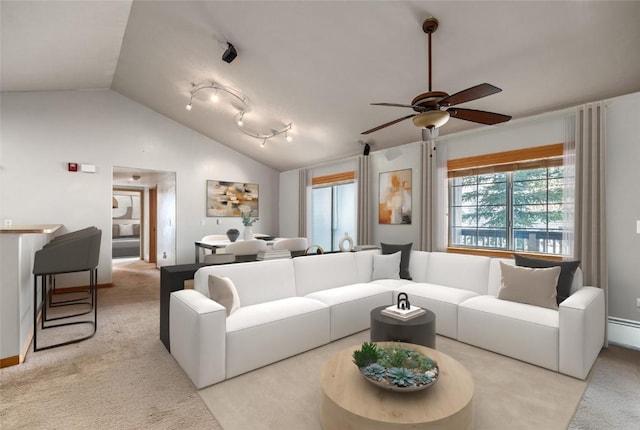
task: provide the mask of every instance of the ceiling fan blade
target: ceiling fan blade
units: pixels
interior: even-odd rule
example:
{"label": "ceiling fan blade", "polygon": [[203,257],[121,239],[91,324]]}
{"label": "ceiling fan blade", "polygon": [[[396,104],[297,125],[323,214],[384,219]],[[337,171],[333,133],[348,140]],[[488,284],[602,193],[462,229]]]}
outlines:
{"label": "ceiling fan blade", "polygon": [[490,112],[472,109],[456,108],[451,108],[447,110],[452,117],[465,120],[483,124],[492,125],[508,121],[512,118],[511,116]]}
{"label": "ceiling fan blade", "polygon": [[461,91],[443,99],[438,104],[445,107],[459,104],[467,102],[488,96],[502,91],[501,89],[492,85],[487,83],[483,83]]}
{"label": "ceiling fan blade", "polygon": [[417,114],[412,114],[395,120],[378,126],[366,131],[361,133],[363,135],[372,133],[386,127],[390,126],[407,119],[412,117],[416,115]]}
{"label": "ceiling fan blade", "polygon": [[421,108],[421,106],[413,105],[402,104],[390,103],[371,103],[371,105],[386,106],[398,107],[417,108]]}

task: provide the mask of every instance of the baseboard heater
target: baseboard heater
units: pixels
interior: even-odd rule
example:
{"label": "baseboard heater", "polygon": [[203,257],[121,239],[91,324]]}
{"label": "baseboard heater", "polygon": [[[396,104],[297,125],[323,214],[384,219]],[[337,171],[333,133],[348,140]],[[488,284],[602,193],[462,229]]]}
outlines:
{"label": "baseboard heater", "polygon": [[626,347],[640,350],[640,321],[636,321],[613,317],[608,317],[608,339],[609,343]]}

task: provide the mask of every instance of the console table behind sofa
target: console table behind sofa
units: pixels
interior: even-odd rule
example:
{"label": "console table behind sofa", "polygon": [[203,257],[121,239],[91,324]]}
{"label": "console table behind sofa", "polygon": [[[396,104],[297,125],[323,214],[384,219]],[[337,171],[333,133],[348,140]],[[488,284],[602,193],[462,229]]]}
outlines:
{"label": "console table behind sofa", "polygon": [[170,353],[169,320],[169,307],[171,292],[178,291],[184,289],[184,283],[186,280],[193,279],[196,271],[200,268],[210,264],[205,263],[198,263],[194,264],[186,264],[170,266],[164,266],[161,268],[160,291],[160,339]]}

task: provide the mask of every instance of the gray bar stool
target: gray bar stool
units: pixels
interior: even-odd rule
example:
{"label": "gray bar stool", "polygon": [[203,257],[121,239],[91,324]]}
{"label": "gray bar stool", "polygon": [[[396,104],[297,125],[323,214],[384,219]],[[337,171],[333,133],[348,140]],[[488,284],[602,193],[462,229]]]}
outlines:
{"label": "gray bar stool", "polygon": [[[101,239],[101,230],[91,227],[55,238],[41,249],[35,253],[34,270],[34,351],[47,349],[79,342],[93,337],[97,329],[97,269],[99,258]],[[89,311],[48,318],[47,313],[48,307],[46,297],[49,293],[47,279],[59,274],[89,271],[89,297],[90,301],[81,303],[70,299],[66,304],[85,304],[90,306]],[[37,320],[39,307],[42,309],[41,329],[45,329],[80,324],[91,324],[93,328],[92,332],[86,336],[38,348],[37,343],[38,333]],[[93,319],[82,320],[47,325],[48,322],[76,317],[93,312]],[[38,277],[40,277],[41,297],[38,301]]]}

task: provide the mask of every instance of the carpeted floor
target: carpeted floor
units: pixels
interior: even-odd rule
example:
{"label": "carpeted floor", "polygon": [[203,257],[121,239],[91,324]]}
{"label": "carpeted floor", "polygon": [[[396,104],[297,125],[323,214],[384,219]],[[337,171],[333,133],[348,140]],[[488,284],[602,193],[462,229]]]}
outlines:
{"label": "carpeted floor", "polygon": [[[35,352],[29,352],[23,364],[2,369],[0,373],[0,429],[184,429],[188,428],[221,429],[201,400],[195,388],[159,340],[159,271],[146,263],[138,262],[129,265],[115,266],[113,276],[113,288],[99,289],[98,330],[93,338],[76,344]],[[39,342],[43,345],[53,337],[71,333],[76,327],[66,332],[59,328],[57,333],[39,333]]]}
{"label": "carpeted floor", "polygon": [[[114,266],[113,287],[99,291],[98,331],[94,338],[76,344],[28,354],[25,363],[0,370],[0,429],[221,429],[195,388],[159,340],[159,271],[142,261]],[[574,396],[584,382],[499,356],[444,338],[438,338],[438,347],[471,369],[486,369],[486,375],[476,379],[476,407],[486,412],[476,416],[476,428],[508,429],[517,428],[518,417],[525,411],[534,418],[531,428],[562,428],[557,425],[549,427],[541,425],[550,415],[566,425],[579,399]],[[322,365],[324,355],[351,342],[359,343],[364,333],[290,359],[300,363],[294,372],[285,374],[280,370],[287,360],[258,370],[266,375],[258,386],[248,391],[245,383],[255,372],[243,375],[200,391],[226,430],[265,428],[279,430],[315,428],[317,403],[314,398],[296,394],[296,387],[305,387]],[[640,418],[640,352],[612,346],[602,352],[588,380],[589,384],[569,427],[573,430],[636,429]],[[292,415],[298,418],[294,427],[281,427],[277,415]],[[544,386],[550,375],[552,380],[563,382],[552,389]],[[50,341],[56,334],[44,333],[38,341]],[[505,401],[497,401],[500,391],[509,393]],[[298,360],[306,355],[317,355],[312,361]],[[226,411],[220,406],[230,404],[229,399],[236,399]],[[274,410],[261,410],[272,401]],[[292,387],[282,393],[276,387]],[[226,424],[226,420],[235,416],[236,421]],[[494,382],[483,383],[484,376]],[[238,424],[250,421],[249,427]],[[524,374],[516,369],[522,365]]]}
{"label": "carpeted floor", "polygon": [[614,429],[635,430],[640,429],[640,351],[614,346],[610,346],[601,351],[594,368],[591,373],[588,387],[569,427],[572,430],[589,430]]}
{"label": "carpeted floor", "polygon": [[[586,387],[586,382],[534,366],[439,336],[436,343],[437,349],[455,358],[469,370],[475,382],[474,406],[475,414],[475,429],[481,430],[502,429],[566,429]],[[365,331],[313,350],[201,390],[199,394],[225,430],[266,429],[320,430],[320,374],[325,361],[333,354],[352,345],[356,346],[369,339],[369,332]]]}

